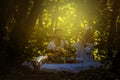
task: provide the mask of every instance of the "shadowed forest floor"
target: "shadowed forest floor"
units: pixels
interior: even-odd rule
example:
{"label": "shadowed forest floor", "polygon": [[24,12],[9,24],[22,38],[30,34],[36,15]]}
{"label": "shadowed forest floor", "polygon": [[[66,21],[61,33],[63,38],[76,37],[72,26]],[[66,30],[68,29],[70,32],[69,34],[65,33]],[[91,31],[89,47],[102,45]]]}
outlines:
{"label": "shadowed forest floor", "polygon": [[25,67],[19,66],[17,67],[15,67],[11,69],[6,73],[2,74],[1,72],[0,75],[0,80],[119,80],[118,75],[115,75],[117,74],[111,72],[107,70],[101,69],[92,69],[85,71],[81,71],[80,73],[76,74],[64,72],[59,72],[55,73],[51,72],[52,73],[44,72],[33,71]]}

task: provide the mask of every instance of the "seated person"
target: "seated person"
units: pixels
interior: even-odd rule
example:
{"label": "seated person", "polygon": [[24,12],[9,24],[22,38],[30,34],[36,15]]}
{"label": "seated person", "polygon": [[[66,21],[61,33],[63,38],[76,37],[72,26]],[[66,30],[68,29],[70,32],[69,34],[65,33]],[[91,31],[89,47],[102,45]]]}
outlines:
{"label": "seated person", "polygon": [[76,57],[78,61],[93,61],[93,56],[92,51],[94,48],[93,42],[92,44],[89,40],[87,44],[85,40],[86,39],[81,38],[79,39],[81,40],[75,43],[73,44],[75,45],[73,45],[76,50],[75,55],[76,53]]}
{"label": "seated person", "polygon": [[62,33],[63,33],[61,29],[56,29],[55,32],[55,39],[49,42],[47,48],[47,54],[44,56],[39,56],[33,60],[33,65],[36,66],[37,66],[37,68],[43,64],[49,61],[50,59],[53,63],[53,61],[56,62],[58,62],[56,61],[60,58],[55,56],[59,55],[58,56],[61,54],[68,53],[67,49],[68,47],[68,41],[63,39],[62,37]]}
{"label": "seated person", "polygon": [[85,55],[85,49],[84,51],[85,45],[85,40],[81,38],[80,37],[79,41],[78,41],[73,44],[73,48],[74,47],[76,51],[75,52],[76,58],[81,60],[81,61],[87,57],[86,53]]}
{"label": "seated person", "polygon": [[55,54],[60,55],[66,53],[68,53],[67,49],[68,47],[68,41],[63,39],[63,37],[62,33],[63,33],[61,29],[56,29],[54,35],[55,33],[55,39],[49,42],[47,48],[48,59],[50,59],[49,55],[57,55]]}
{"label": "seated person", "polygon": [[87,55],[86,61],[94,61],[93,55],[92,52],[94,48],[94,47],[93,43],[87,43],[85,48],[85,52]]}

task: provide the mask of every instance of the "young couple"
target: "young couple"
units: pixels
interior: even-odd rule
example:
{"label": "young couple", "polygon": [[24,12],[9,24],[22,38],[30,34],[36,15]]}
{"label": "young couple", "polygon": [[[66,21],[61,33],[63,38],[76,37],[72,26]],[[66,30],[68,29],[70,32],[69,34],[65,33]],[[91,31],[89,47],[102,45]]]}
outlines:
{"label": "young couple", "polygon": [[[74,49],[75,47],[75,52],[76,58],[77,60],[86,61],[93,61],[93,59],[94,61],[92,52],[94,48],[94,47],[91,37],[88,41],[82,38],[80,39],[79,40],[79,41],[73,44]],[[62,36],[63,31],[61,29],[57,29],[57,31],[56,29],[54,35],[55,33],[55,39],[49,42],[47,48],[47,53],[54,53],[52,54],[56,53],[60,54],[64,53],[68,53],[69,52],[69,48],[68,45],[69,45],[68,41],[63,39],[63,34]]]}

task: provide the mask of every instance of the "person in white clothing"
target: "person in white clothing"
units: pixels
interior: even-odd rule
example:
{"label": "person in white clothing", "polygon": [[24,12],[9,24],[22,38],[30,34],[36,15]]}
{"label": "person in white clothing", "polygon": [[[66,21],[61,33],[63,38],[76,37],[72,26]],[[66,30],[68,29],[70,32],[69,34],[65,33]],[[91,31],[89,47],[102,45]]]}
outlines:
{"label": "person in white clothing", "polygon": [[73,45],[76,50],[76,52],[75,53],[77,58],[80,57],[82,58],[85,57],[85,54],[82,53],[84,53],[84,49],[85,45],[84,44],[84,40],[82,39],[80,39],[80,41],[75,42],[74,45]]}
{"label": "person in white clothing", "polygon": [[76,50],[75,52],[77,60],[82,61],[93,61],[93,59],[94,61],[92,52],[94,48],[94,47],[93,43],[89,41],[88,42],[87,44],[86,41],[86,40],[82,38],[81,37],[80,41],[79,41],[75,43],[73,44],[75,45],[73,45]]}
{"label": "person in white clothing", "polygon": [[94,61],[93,55],[92,51],[94,50],[94,46],[93,43],[86,43],[85,52],[87,56],[86,61]]}
{"label": "person in white clothing", "polygon": [[80,60],[81,61],[82,61],[87,58],[87,56],[85,52],[85,48],[84,50],[85,46],[85,40],[81,38],[80,37],[79,41],[75,42],[73,45],[73,46],[75,49],[76,58]]}
{"label": "person in white clothing", "polygon": [[49,42],[47,48],[47,52],[50,53],[57,53],[55,52],[60,53],[64,51],[67,50],[68,46],[68,41],[64,39],[63,38],[63,34],[61,33],[63,33],[61,29],[56,29],[55,32],[55,39]]}
{"label": "person in white clothing", "polygon": [[[47,52],[45,56],[38,56],[38,57],[34,59],[32,63],[33,63],[33,66],[35,66],[34,69],[39,68],[42,64],[47,63],[48,59],[49,59],[51,58],[47,55],[50,53],[51,55],[51,52],[54,56],[54,53],[60,54],[63,53],[67,53],[68,51],[67,52],[68,41],[63,39],[63,37],[62,32],[63,34],[62,29],[56,29],[54,35],[55,33],[55,39],[49,42],[47,47],[47,51],[45,52]],[[56,60],[56,58],[51,59],[54,60]]]}
{"label": "person in white clothing", "polygon": [[55,33],[55,39],[54,39],[48,43],[47,49],[48,61],[57,62],[57,60],[60,61],[60,57],[56,56],[55,56],[54,57],[50,55],[54,55],[62,55],[66,53],[68,53],[68,41],[63,38],[63,31],[60,29],[56,29],[54,35]]}

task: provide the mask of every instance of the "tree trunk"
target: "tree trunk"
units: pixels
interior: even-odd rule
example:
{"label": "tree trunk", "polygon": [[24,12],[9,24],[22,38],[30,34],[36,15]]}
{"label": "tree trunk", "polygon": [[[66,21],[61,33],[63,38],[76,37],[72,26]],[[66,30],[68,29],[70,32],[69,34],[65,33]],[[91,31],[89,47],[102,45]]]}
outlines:
{"label": "tree trunk", "polygon": [[116,33],[116,20],[118,15],[119,5],[120,4],[119,1],[114,0],[116,1],[113,2],[113,5],[111,17],[110,25],[109,32],[108,45],[108,59],[111,60],[112,60],[114,52],[115,50],[116,52],[116,42],[115,44],[116,40],[116,36],[117,38]]}

